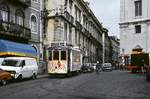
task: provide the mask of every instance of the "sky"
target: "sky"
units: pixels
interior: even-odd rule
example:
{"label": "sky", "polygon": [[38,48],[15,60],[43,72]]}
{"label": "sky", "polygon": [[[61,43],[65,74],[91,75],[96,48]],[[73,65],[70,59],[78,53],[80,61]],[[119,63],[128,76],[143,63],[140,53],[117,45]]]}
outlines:
{"label": "sky", "polygon": [[89,1],[90,3],[90,7],[96,16],[103,25],[103,26],[109,30],[109,35],[117,35],[115,36],[119,37],[119,25],[118,25],[120,18],[120,0],[86,0],[84,1]]}

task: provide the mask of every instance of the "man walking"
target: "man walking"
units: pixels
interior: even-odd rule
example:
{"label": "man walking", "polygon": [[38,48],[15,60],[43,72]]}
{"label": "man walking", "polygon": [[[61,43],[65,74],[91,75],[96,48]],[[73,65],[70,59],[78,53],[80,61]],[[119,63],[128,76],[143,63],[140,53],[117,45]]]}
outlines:
{"label": "man walking", "polygon": [[99,72],[101,68],[101,63],[100,65],[99,61],[97,61],[96,68],[96,73],[100,73]]}

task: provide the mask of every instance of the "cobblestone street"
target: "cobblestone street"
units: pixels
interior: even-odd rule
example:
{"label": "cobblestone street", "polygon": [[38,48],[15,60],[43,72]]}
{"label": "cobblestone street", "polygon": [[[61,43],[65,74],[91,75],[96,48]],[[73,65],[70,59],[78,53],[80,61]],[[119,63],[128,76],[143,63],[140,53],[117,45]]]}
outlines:
{"label": "cobblestone street", "polygon": [[0,99],[30,99],[28,98],[37,99],[87,99],[150,99],[150,83],[145,80],[145,76],[144,76],[140,74],[133,74],[123,71],[114,71],[112,72],[102,72],[98,75],[95,73],[91,73],[79,74],[79,75],[67,78],[68,77],[62,78],[64,77],[49,77],[39,78],[36,80],[27,80],[20,82],[11,83],[6,86],[4,86],[0,87],[1,92],[0,93]]}

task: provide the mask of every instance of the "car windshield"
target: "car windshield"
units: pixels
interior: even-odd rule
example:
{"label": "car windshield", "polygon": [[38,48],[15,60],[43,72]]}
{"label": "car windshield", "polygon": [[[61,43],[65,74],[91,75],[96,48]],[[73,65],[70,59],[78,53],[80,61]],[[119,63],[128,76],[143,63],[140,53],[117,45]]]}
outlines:
{"label": "car windshield", "polygon": [[11,66],[18,67],[19,65],[19,61],[17,60],[5,60],[2,62],[2,66]]}
{"label": "car windshield", "polygon": [[103,65],[103,66],[107,66],[107,67],[112,65],[110,63],[106,63],[104,64]]}

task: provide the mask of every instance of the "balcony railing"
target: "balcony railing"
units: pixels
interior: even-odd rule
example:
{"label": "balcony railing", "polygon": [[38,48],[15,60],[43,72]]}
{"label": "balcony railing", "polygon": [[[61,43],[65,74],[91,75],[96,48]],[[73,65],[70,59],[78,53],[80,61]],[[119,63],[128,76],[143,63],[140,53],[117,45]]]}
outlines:
{"label": "balcony railing", "polygon": [[85,32],[88,38],[90,37],[90,32],[86,29],[85,28]]}
{"label": "balcony railing", "polygon": [[28,6],[30,6],[31,2],[31,0],[19,0],[20,2]]}
{"label": "balcony railing", "polygon": [[20,4],[28,7],[29,6],[31,5],[31,0],[6,0],[9,2],[15,5],[20,5]]}
{"label": "balcony railing", "polygon": [[0,20],[0,34],[5,34],[9,35],[23,38],[27,39],[31,39],[31,33],[30,29],[27,28],[19,25],[17,24],[12,23],[8,22],[7,22]]}

